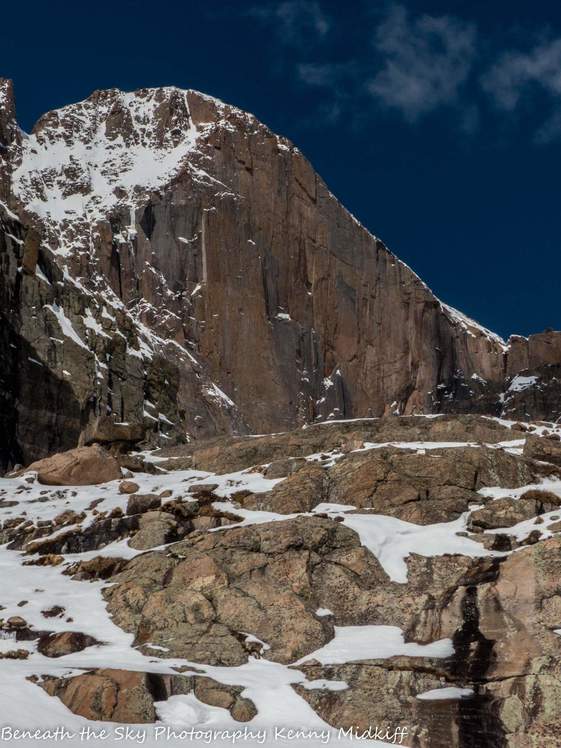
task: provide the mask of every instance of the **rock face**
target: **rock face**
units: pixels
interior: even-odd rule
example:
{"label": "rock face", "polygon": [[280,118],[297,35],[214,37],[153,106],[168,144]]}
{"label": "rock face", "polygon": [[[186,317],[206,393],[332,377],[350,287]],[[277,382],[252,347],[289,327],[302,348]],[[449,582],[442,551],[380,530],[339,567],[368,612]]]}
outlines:
{"label": "rock face", "polygon": [[[518,417],[542,417],[558,408],[559,392],[552,368],[561,364],[559,333],[513,340],[508,344],[435,298],[419,278],[370,234],[338,202],[299,151],[248,114],[196,92],[170,88],[95,92],[86,101],[43,115],[28,138],[22,139],[16,124],[12,89],[9,81],[0,81],[0,313],[2,317],[0,387],[0,409],[9,432],[1,451],[3,464],[27,463],[51,452],[93,442],[148,440],[165,443],[223,433],[280,431],[317,419],[462,409],[497,414],[504,408]],[[515,377],[523,370],[534,372],[531,386],[520,389]]]}
{"label": "rock face", "polygon": [[226,534],[213,533],[188,539],[171,547],[170,557],[146,556],[115,578],[121,584],[108,590],[109,609],[115,621],[126,629],[136,631],[136,644],[165,644],[169,652],[193,661],[222,665],[238,665],[246,661],[251,649],[246,647],[241,631],[248,631],[271,646],[267,656],[277,661],[289,663],[326,643],[332,635],[332,624],[314,616],[312,584],[309,567],[312,558],[318,573],[323,564],[330,564],[329,554],[336,548],[358,545],[352,531],[320,518],[310,521],[295,520],[284,523],[232,530]]}
{"label": "rock face", "polygon": [[68,678],[47,677],[41,685],[49,695],[56,695],[73,712],[89,719],[127,723],[142,723],[153,722],[156,714],[153,702],[166,699],[171,696],[193,694],[200,703],[223,708],[229,711],[235,721],[244,722],[251,720],[257,713],[253,703],[240,695],[242,688],[223,684],[206,677],[174,676],[162,676],[150,673],[138,673],[120,670],[103,669]]}

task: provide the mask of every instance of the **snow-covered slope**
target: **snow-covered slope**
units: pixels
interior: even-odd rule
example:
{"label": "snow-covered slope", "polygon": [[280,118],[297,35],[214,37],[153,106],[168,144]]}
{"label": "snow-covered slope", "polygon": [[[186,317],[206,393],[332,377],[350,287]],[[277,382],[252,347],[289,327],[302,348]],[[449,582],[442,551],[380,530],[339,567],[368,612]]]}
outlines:
{"label": "snow-covered slope", "polygon": [[[131,718],[155,710],[153,720],[131,723],[126,746],[142,739],[144,745],[182,745],[187,739],[226,746],[236,739],[250,745],[355,745],[358,738],[366,746],[413,745],[432,723],[430,714],[444,711],[454,747],[477,731],[489,740],[501,710],[480,697],[488,689],[500,706],[507,697],[493,679],[493,667],[510,667],[508,626],[496,615],[495,596],[515,615],[519,609],[501,586],[499,571],[530,553],[528,538],[538,530],[533,517],[512,526],[475,533],[477,514],[503,511],[505,499],[515,513],[529,490],[553,502],[561,501],[561,481],[553,466],[534,465],[539,480],[524,486],[523,438],[512,422],[445,419],[393,419],[396,431],[456,435],[457,441],[386,441],[378,430],[393,427],[373,420],[350,421],[295,433],[222,443],[214,456],[239,462],[242,449],[257,445],[247,459],[278,451],[279,443],[299,454],[284,453],[275,465],[284,475],[268,478],[271,463],[229,471],[173,468],[175,460],[187,457],[154,451],[137,455],[158,468],[99,485],[55,486],[41,484],[33,471],[0,480],[0,606],[0,727],[45,731],[65,728],[67,746],[83,745],[83,730],[106,730],[106,740],[116,741]],[[222,653],[191,658],[175,654],[172,647],[193,645],[189,633],[191,594],[201,615],[207,597],[219,611],[226,584],[233,588],[240,638],[253,646],[239,665],[216,664]],[[361,472],[389,458],[399,473],[413,459],[420,468],[412,479],[402,472],[393,494],[408,480],[429,482],[418,505],[445,506],[446,521],[414,523],[390,514],[407,512],[407,504],[387,503],[387,513],[365,507]],[[299,596],[305,601],[299,614],[326,625],[325,644],[311,648],[304,639],[292,643],[305,654],[285,663],[273,639],[279,634],[273,620],[270,642],[260,637],[264,617],[245,607],[247,598],[259,600],[259,584],[265,585],[274,607],[279,587],[286,586],[284,606]],[[301,472],[321,475],[332,488],[346,486],[360,505],[325,501],[315,492],[310,510],[291,512],[244,508],[248,497],[259,503],[286,487]],[[497,656],[474,674],[465,666],[471,656],[462,639],[464,608],[456,605],[467,579],[479,590],[483,630],[493,620]],[[439,497],[437,486],[462,481],[460,469],[444,475],[429,468],[434,461],[447,469],[496,458],[493,476],[478,471],[486,486],[474,492],[467,512]],[[94,720],[91,710],[112,714],[110,679],[115,672],[150,674],[153,690],[147,707],[131,689],[128,710],[110,720]],[[174,565],[189,557],[183,589],[158,612],[158,620],[168,627],[166,644],[141,636],[160,588],[168,584]],[[198,518],[198,526],[184,525],[181,536],[139,544],[143,531],[173,517]],[[60,700],[39,687],[96,671],[98,681],[82,682],[72,697],[59,691]],[[540,514],[540,547],[557,549],[558,514],[549,510]],[[256,711],[237,719],[229,712],[227,687],[235,687]],[[92,638],[53,655],[48,642],[70,632]],[[145,617],[131,628],[117,615],[120,606],[144,607]],[[349,732],[350,719],[382,710],[388,720],[365,727],[366,716]],[[150,513],[133,514],[131,500],[158,498]],[[462,716],[462,699],[474,713],[488,716],[475,726]],[[427,614],[436,632],[449,620],[447,634],[428,636],[423,626]],[[489,444],[458,439],[479,429],[488,435]],[[153,685],[182,681],[185,686],[165,695]],[[516,489],[503,487],[515,463],[520,471]],[[210,691],[193,692],[191,677],[214,684]],[[518,625],[528,638],[537,624],[529,607],[529,620]],[[535,436],[557,433],[554,425],[531,426]],[[94,691],[107,673],[106,696],[99,704]],[[184,629],[175,627],[174,610],[184,604]],[[545,632],[540,646],[559,647],[556,635]],[[322,541],[311,555],[302,546],[306,537]],[[217,577],[217,558],[227,565],[229,580]],[[525,725],[550,718],[540,707]],[[157,595],[146,601],[146,576]],[[516,540],[516,551],[503,545],[506,535]],[[523,729],[499,717],[515,735]],[[122,535],[112,540],[109,519]],[[528,647],[528,639],[518,638],[513,646]],[[321,551],[338,536],[340,546]],[[34,746],[33,738],[23,738],[18,744]],[[309,452],[331,442],[334,449]],[[107,592],[117,590],[107,610]],[[330,607],[316,603],[330,595]],[[432,702],[421,709],[416,700]],[[301,522],[293,538],[294,520]],[[547,672],[547,657],[539,665]],[[380,688],[379,701],[371,697]]]}

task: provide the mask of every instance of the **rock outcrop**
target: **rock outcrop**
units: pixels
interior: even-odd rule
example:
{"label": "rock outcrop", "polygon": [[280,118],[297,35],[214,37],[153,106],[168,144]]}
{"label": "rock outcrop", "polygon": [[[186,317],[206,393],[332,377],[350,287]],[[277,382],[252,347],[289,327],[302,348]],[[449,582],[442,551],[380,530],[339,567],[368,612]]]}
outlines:
{"label": "rock outcrop", "polygon": [[[266,462],[280,481],[270,491],[233,493],[234,505],[275,513],[276,520],[213,532],[194,530],[184,540],[131,560],[113,576],[105,594],[113,621],[135,635],[135,645],[148,656],[159,650],[168,658],[184,657],[190,662],[235,667],[257,656],[301,670],[307,678],[292,687],[330,726],[362,732],[374,724],[407,725],[409,744],[418,748],[473,745],[492,746],[552,745],[561,709],[557,687],[560,638],[559,536],[540,533],[545,515],[549,534],[559,531],[560,493],[530,487],[547,478],[550,485],[560,486],[561,471],[549,458],[548,446],[557,443],[534,426],[524,449],[517,432],[487,418],[447,416],[437,419],[397,418],[317,426],[305,430],[255,439],[224,440],[211,448],[194,448],[193,458],[219,461],[224,471]],[[406,557],[406,579],[389,578],[383,548],[393,540],[376,541],[377,520],[393,517],[412,523],[393,531],[406,534],[426,524],[441,527],[467,513],[466,531],[458,533],[481,543],[481,554],[448,554],[423,548]],[[402,627],[407,642],[429,647],[426,652],[347,660],[337,648],[334,660],[323,659],[322,652],[346,627],[385,626]],[[450,640],[449,656],[431,657],[430,643]],[[353,530],[353,517],[372,525],[374,535]],[[412,437],[398,446],[381,441],[388,435]],[[461,444],[470,434],[486,435],[488,442]],[[513,525],[528,522],[527,538],[515,535]],[[430,441],[436,434],[450,436],[449,443]],[[218,483],[200,487],[211,496]],[[312,513],[322,503],[325,512]]]}
{"label": "rock outcrop", "polygon": [[[50,486],[31,479],[28,472],[0,483],[2,562],[9,570],[10,557],[19,570],[0,590],[0,632],[15,643],[6,648],[5,664],[30,677],[72,712],[91,721],[138,724],[181,720],[186,726],[246,722],[251,726],[277,723],[277,706],[290,704],[282,717],[360,733],[376,725],[407,728],[406,743],[414,748],[506,748],[555,746],[561,710],[559,658],[561,654],[561,468],[557,463],[560,428],[552,423],[513,424],[487,417],[442,415],[437,418],[408,416],[318,424],[290,432],[257,437],[222,437],[158,451],[158,473],[136,472],[127,480],[89,486]],[[55,583],[41,606],[35,601],[47,579]],[[73,596],[90,602],[93,613],[74,604]],[[109,461],[115,459],[100,447],[94,448]],[[1,503],[7,492],[14,501]]]}
{"label": "rock outcrop", "polygon": [[41,685],[49,695],[58,697],[73,712],[88,719],[129,723],[148,723],[154,721],[156,714],[154,706],[154,679],[148,674],[109,669],[104,669],[65,679],[47,677]]}
{"label": "rock outcrop", "polygon": [[[561,363],[559,333],[512,339],[509,344],[436,299],[424,282],[360,225],[338,202],[296,147],[244,112],[199,93],[171,88],[95,92],[87,100],[44,115],[25,139],[17,128],[11,83],[0,80],[0,255],[2,263],[0,290],[1,337],[0,410],[9,431],[1,450],[4,468],[80,444],[132,441],[144,438],[162,444],[232,432],[271,432],[329,418],[462,410],[536,418],[558,412],[560,395],[555,370]],[[522,388],[516,376],[527,370]]]}

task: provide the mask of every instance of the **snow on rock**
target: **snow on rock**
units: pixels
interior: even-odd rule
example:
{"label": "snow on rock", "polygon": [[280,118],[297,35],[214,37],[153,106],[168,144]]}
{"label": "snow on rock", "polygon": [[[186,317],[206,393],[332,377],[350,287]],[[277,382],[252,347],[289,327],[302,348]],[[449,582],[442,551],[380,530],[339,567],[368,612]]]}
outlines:
{"label": "snow on rock", "polygon": [[[0,670],[0,710],[3,722],[41,727],[55,723],[77,729],[91,723],[74,715],[25,678],[37,674],[67,675],[73,672],[104,667],[170,674],[179,666],[195,667],[194,663],[176,658],[166,658],[165,648],[152,647],[148,658],[133,647],[133,636],[116,626],[108,616],[102,594],[103,582],[78,582],[61,573],[62,567],[22,565],[27,557],[2,545],[0,549],[0,563],[2,616],[23,615],[36,630],[47,627],[42,611],[57,604],[67,609],[64,617],[49,619],[48,628],[54,631],[74,630],[94,636],[102,644],[53,660],[40,655],[34,643],[24,643],[30,654],[26,661],[3,661]],[[323,678],[308,680],[298,666],[313,660],[326,666],[392,657],[448,658],[455,653],[451,639],[443,639],[422,645],[405,641],[403,631],[395,625],[369,625],[357,626],[335,626],[334,636],[328,643],[289,666],[253,657],[237,668],[196,664],[197,670],[221,683],[243,687],[243,696],[253,701],[259,714],[246,725],[248,729],[265,731],[264,746],[283,743],[270,737],[271,727],[300,725],[304,731],[332,730],[291,686],[298,683],[305,691],[345,691],[350,687],[345,681]],[[353,506],[325,502],[306,515],[325,514],[355,531],[394,582],[407,582],[407,555],[414,553],[430,557],[449,553],[469,556],[504,555],[487,551],[482,545],[457,533],[467,529],[468,513],[452,522],[420,526],[388,516],[357,512]],[[28,479],[33,476],[26,476],[0,479],[0,497],[17,498],[17,506],[0,506],[0,521],[22,516],[34,523],[52,519],[65,509],[84,512],[83,528],[96,520],[90,505],[97,499],[96,511],[124,510],[129,497],[119,493],[119,480],[97,486],[48,488]],[[285,478],[270,479],[250,469],[220,475],[204,471],[192,470],[134,474],[140,493],[171,492],[163,501],[190,500],[188,490],[202,484],[217,483],[214,493],[222,498],[213,507],[233,511],[242,521],[210,530],[225,533],[235,526],[286,520],[298,516],[246,510],[233,503],[232,495],[244,489],[253,493],[269,491]],[[145,745],[155,745],[154,732],[157,728],[211,730],[241,729],[226,710],[201,703],[192,693],[156,703],[158,723],[144,728],[151,731]],[[64,556],[64,564],[100,556],[131,558],[140,553],[129,547],[127,538],[97,550]],[[517,489],[487,488],[479,492],[486,497],[518,496],[533,486],[561,494],[561,480],[548,479],[538,484]],[[471,688],[446,686],[416,694],[423,701],[459,699],[471,696]],[[428,448],[439,443],[400,443],[406,449]],[[508,533],[523,538],[529,529],[522,523]],[[318,618],[334,616],[328,608],[318,608],[315,613]],[[141,454],[157,464],[162,458],[155,452]],[[13,649],[13,641],[0,641],[0,651]],[[181,738],[171,734],[166,743],[182,745]],[[289,745],[310,745],[309,738],[302,737]],[[248,641],[260,641],[252,632],[242,632]],[[542,514],[544,532],[553,518]],[[228,744],[228,738],[219,738],[215,744]],[[20,600],[29,600],[24,608],[19,607]],[[154,404],[146,400],[145,405],[154,409]],[[260,642],[266,652],[268,642]]]}
{"label": "snow on rock", "polygon": [[432,701],[467,698],[473,696],[474,690],[470,688],[447,687],[437,689],[433,689],[417,695],[416,699]]}
{"label": "snow on rock", "polygon": [[[169,180],[196,144],[198,133],[190,118],[186,91],[164,88],[125,93],[115,89],[90,96],[85,101],[54,111],[41,120],[34,133],[23,139],[20,164],[13,174],[13,190],[34,214],[54,222],[83,217],[101,218],[119,202],[137,205],[139,186],[143,190],[154,190]],[[171,101],[174,108],[172,115],[174,126],[158,130],[158,113],[167,100]],[[126,123],[118,135],[113,134],[106,123],[111,116],[120,118]],[[69,175],[73,175],[71,184],[80,186],[81,190],[69,191]],[[126,128],[126,140],[121,133]]]}
{"label": "snow on rock", "polygon": [[296,664],[301,664],[310,660],[316,660],[326,665],[353,662],[362,660],[388,658],[398,656],[444,658],[454,655],[454,648],[451,639],[444,639],[425,645],[405,642],[403,632],[395,626],[373,625],[335,627],[335,637],[323,647],[300,659]]}
{"label": "snow on rock", "polygon": [[540,378],[536,376],[532,376],[516,375],[512,380],[508,388],[507,392],[519,392],[524,390],[530,387],[534,386],[539,379]]}
{"label": "snow on rock", "polygon": [[224,406],[235,407],[235,403],[214,383],[212,383],[208,386],[203,388],[203,391],[210,399],[215,401]]}
{"label": "snow on rock", "polygon": [[88,347],[76,332],[70,320],[66,315],[64,309],[55,303],[49,305],[45,305],[45,308],[50,310],[54,314],[65,337],[69,338],[79,346],[89,351]]}
{"label": "snow on rock", "polygon": [[86,328],[91,330],[97,334],[107,338],[111,337],[105,333],[102,326],[95,318],[92,313],[90,309],[88,308],[84,317],[83,318],[84,324]]}
{"label": "snow on rock", "polygon": [[393,581],[403,584],[407,582],[407,571],[406,558],[413,553],[425,556],[438,556],[448,554],[460,554],[473,557],[502,554],[485,550],[479,543],[457,534],[467,530],[467,513],[452,522],[421,526],[383,515],[346,513],[342,515],[344,524],[355,531],[359,536],[362,544],[374,554],[386,572]]}
{"label": "snow on rock", "polygon": [[481,325],[458,310],[444,303],[440,302],[441,307],[444,312],[453,323],[458,325],[469,335],[473,337],[483,334],[483,336],[499,345],[503,351],[507,350],[508,346],[502,337]]}

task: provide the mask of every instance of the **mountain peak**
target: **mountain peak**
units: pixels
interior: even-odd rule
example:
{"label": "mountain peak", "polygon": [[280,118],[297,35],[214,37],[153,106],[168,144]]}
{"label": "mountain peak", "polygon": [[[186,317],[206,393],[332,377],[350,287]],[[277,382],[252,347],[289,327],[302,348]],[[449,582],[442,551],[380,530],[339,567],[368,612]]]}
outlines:
{"label": "mountain peak", "polygon": [[[10,185],[8,205],[23,221],[6,229],[6,244],[13,248],[12,266],[22,269],[8,284],[7,309],[18,298],[22,337],[32,349],[26,359],[53,372],[53,389],[71,390],[75,398],[72,439],[87,440],[106,430],[106,421],[143,427],[154,442],[163,444],[232,430],[246,432],[278,431],[317,421],[356,417],[469,410],[497,415],[524,399],[517,390],[507,396],[506,372],[545,362],[546,344],[522,341],[513,356],[500,338],[437,299],[417,275],[372,235],[341,205],[299,151],[251,115],[198,92],[168,87],[125,92],[115,89],[96,91],[85,100],[43,115],[30,133],[13,138],[7,152],[9,162],[0,174]],[[38,374],[29,363],[15,361],[9,370],[23,366],[31,383]]]}
{"label": "mountain peak", "polygon": [[87,99],[47,113],[41,117],[14,156],[13,191],[28,211],[51,224],[84,219],[91,221],[100,220],[118,206],[138,208],[149,193],[169,184],[180,171],[190,170],[194,178],[206,175],[200,164],[195,164],[200,141],[207,140],[215,129],[259,128],[263,132],[271,133],[252,116],[205,94],[173,87],[139,89],[129,93],[114,89],[94,91]]}

